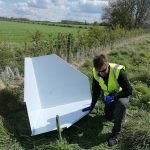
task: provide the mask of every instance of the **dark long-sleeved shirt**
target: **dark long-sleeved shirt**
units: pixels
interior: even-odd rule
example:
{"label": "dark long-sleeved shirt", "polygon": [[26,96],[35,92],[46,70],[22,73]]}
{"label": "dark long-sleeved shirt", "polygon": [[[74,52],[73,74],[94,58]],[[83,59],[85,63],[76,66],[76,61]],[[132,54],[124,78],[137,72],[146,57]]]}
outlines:
{"label": "dark long-sleeved shirt", "polygon": [[[124,98],[129,96],[132,95],[132,87],[130,83],[127,78],[125,71],[122,69],[121,69],[117,80],[119,84],[122,89],[122,91],[117,93],[113,93],[115,94],[113,95],[115,100],[120,98]],[[98,81],[93,77],[92,90],[92,103],[96,104],[97,101],[99,97],[102,90],[100,86]],[[108,74],[105,78],[104,76],[103,79],[106,85],[108,85],[108,81],[109,73]]]}

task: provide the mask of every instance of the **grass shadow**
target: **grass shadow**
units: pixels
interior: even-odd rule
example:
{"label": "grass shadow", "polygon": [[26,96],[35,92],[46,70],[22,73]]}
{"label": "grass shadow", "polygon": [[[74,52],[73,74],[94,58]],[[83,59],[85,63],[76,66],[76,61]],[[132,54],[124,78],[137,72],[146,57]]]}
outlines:
{"label": "grass shadow", "polygon": [[71,127],[68,129],[63,132],[65,133],[63,133],[67,141],[71,144],[78,144],[78,147],[79,145],[81,149],[89,149],[95,146],[97,146],[101,144],[106,142],[109,135],[109,133],[102,133],[102,131],[106,121],[103,115],[90,114],[83,118]]}
{"label": "grass shadow", "polygon": [[[3,127],[7,129],[13,143],[13,140],[15,140],[19,142],[22,147],[26,148],[26,144],[29,146],[27,147],[31,147],[32,144],[29,144],[33,142],[31,142],[27,144],[25,141],[29,141],[29,135],[31,134],[30,130],[30,126],[29,124],[27,112],[26,108],[25,103],[21,102],[22,101],[17,101],[18,97],[18,95],[12,90],[5,88],[7,89],[3,89],[5,90],[0,91],[0,114],[3,118]],[[26,136],[26,140],[25,138]],[[27,138],[28,136],[28,140]]]}
{"label": "grass shadow", "polygon": [[[33,149],[38,146],[41,145],[45,144],[46,145],[53,141],[56,141],[58,135],[56,131],[50,132],[52,133],[47,133],[36,136],[31,137],[31,132],[28,115],[26,106],[24,102],[18,101],[18,95],[13,92],[9,89],[5,89],[1,91],[0,92],[0,116],[2,116],[3,120],[3,124],[4,128],[6,128],[12,140],[12,144],[16,143],[17,142],[26,150]],[[7,143],[5,143],[4,146],[5,148],[7,145]],[[14,140],[14,143],[13,142]]]}
{"label": "grass shadow", "polygon": [[[13,140],[19,142],[22,148],[27,150],[32,149],[39,147],[43,146],[42,145],[46,146],[47,144],[48,148],[50,144],[57,143],[58,138],[58,134],[57,131],[54,131],[35,136],[32,137],[30,127],[29,120],[25,103],[20,101],[18,101],[18,95],[7,89],[0,91],[0,114],[3,118],[3,126],[7,129]],[[63,139],[66,139],[67,143],[72,144],[78,144],[79,147],[85,149],[89,149],[94,146],[96,146],[106,141],[108,136],[108,133],[102,133],[103,128],[105,121],[104,116],[99,114],[99,115],[94,114],[96,113],[93,113],[89,114],[67,129],[64,129],[62,133]]]}

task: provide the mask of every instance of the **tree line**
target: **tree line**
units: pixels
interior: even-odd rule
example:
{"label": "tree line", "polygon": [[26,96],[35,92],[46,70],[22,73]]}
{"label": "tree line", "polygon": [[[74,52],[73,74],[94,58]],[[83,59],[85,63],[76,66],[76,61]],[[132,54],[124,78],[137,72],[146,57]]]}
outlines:
{"label": "tree line", "polygon": [[122,28],[129,29],[142,27],[144,24],[148,24],[149,26],[147,27],[150,27],[150,0],[110,0],[108,7],[105,8],[105,12],[102,18],[105,23],[106,23],[113,28],[115,26],[119,24]]}
{"label": "tree line", "polygon": [[87,29],[89,27],[85,25],[91,25],[96,23],[94,22],[95,23],[90,23],[86,22],[86,19],[85,22],[76,21],[68,20],[62,20],[59,22],[44,21],[40,21],[32,20],[25,18],[19,18],[9,17],[11,18],[5,17],[0,17],[0,21],[10,21],[22,23],[38,24],[42,25],[55,26],[67,27],[71,28],[75,27],[73,28],[83,28]]}

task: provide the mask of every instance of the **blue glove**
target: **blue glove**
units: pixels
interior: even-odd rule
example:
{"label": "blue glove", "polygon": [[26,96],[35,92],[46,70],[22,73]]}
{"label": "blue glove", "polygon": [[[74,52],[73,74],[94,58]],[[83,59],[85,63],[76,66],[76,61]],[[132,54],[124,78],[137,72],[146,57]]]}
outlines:
{"label": "blue glove", "polygon": [[82,108],[82,112],[88,111],[92,111],[95,106],[96,105],[92,103],[90,106],[83,109]]}
{"label": "blue glove", "polygon": [[112,96],[106,96],[104,100],[104,101],[106,104],[110,104],[114,99],[114,97]]}

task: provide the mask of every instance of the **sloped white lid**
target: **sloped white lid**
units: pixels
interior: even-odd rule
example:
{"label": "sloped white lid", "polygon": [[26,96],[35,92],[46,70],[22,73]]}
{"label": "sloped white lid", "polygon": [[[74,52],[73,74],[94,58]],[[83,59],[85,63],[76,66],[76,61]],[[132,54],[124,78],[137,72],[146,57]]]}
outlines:
{"label": "sloped white lid", "polygon": [[25,58],[25,78],[24,97],[24,101],[26,102],[29,119],[32,132],[32,135],[34,135],[54,130],[56,129],[56,125],[55,120],[56,115],[60,116],[61,127],[68,127],[74,123],[87,114],[80,111],[85,107],[89,106],[91,102],[91,96],[88,78],[82,73],[74,68],[69,64],[59,57],[54,54],[52,55],[43,56],[31,58]]}

